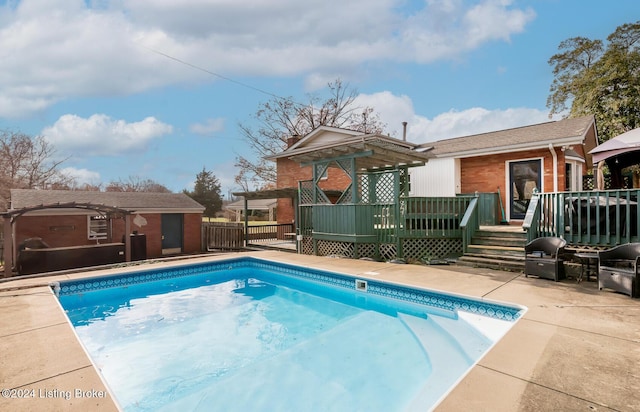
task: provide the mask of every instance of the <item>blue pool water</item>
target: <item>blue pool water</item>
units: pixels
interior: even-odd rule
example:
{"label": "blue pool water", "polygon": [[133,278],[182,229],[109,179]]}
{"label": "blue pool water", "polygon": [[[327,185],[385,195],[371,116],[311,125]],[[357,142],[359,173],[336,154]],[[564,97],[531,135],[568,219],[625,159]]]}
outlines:
{"label": "blue pool water", "polygon": [[523,308],[395,285],[249,258],[240,258],[219,262],[136,272],[121,275],[62,282],[53,286],[77,334],[124,411],[194,410],[247,411],[303,410],[366,411],[427,410],[433,407],[522,314]]}

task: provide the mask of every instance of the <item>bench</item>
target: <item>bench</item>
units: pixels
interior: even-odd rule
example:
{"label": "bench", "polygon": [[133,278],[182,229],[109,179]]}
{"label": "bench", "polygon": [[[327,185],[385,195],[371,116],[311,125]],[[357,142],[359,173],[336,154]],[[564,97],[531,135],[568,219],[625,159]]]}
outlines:
{"label": "bench", "polygon": [[640,258],[640,243],[628,243],[605,250],[598,253],[598,285],[599,289],[608,288],[629,295],[634,298],[640,296],[640,286],[638,282],[638,275],[640,268],[639,262]]}
{"label": "bench", "polygon": [[558,281],[565,278],[564,263],[563,259],[566,242],[564,239],[556,237],[541,237],[533,240],[525,245],[525,277],[532,275],[542,278]]}

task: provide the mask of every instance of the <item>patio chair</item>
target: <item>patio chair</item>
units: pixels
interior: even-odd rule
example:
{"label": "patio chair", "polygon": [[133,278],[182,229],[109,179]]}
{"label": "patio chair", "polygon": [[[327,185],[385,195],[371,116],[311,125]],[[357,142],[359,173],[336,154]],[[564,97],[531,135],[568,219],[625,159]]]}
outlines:
{"label": "patio chair", "polygon": [[551,279],[557,282],[565,278],[564,263],[563,259],[566,242],[564,239],[557,237],[541,237],[533,240],[525,245],[525,277],[532,275],[540,278]]}
{"label": "patio chair", "polygon": [[634,297],[640,297],[640,284],[638,281],[638,275],[640,272],[640,243],[628,243],[598,252],[598,285],[599,289],[608,288]]}

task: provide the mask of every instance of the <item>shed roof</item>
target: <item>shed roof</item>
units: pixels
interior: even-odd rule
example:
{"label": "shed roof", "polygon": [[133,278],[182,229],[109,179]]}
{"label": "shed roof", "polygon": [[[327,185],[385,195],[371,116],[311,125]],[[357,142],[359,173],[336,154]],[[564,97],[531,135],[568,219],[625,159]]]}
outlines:
{"label": "shed roof", "polygon": [[12,189],[10,211],[42,205],[47,205],[73,203],[83,203],[101,205],[118,208],[130,211],[165,211],[191,213],[202,212],[204,207],[184,193],[124,192],[109,192],[61,190],[16,189]]}
{"label": "shed roof", "polygon": [[525,150],[546,147],[550,144],[557,146],[581,144],[586,144],[588,150],[596,145],[595,134],[593,142],[586,142],[587,134],[591,128],[595,129],[595,121],[592,115],[561,120],[479,134],[425,143],[422,147],[433,147],[431,153],[437,157],[458,157],[473,156],[518,150]]}

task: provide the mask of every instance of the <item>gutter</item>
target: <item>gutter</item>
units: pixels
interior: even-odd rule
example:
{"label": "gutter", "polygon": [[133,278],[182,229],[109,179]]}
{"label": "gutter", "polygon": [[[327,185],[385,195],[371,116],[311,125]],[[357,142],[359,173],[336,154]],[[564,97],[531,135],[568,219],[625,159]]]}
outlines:
{"label": "gutter", "polygon": [[556,153],[552,143],[549,143],[549,149],[553,158],[553,190],[554,192],[558,192],[558,170],[557,157],[557,153]]}

